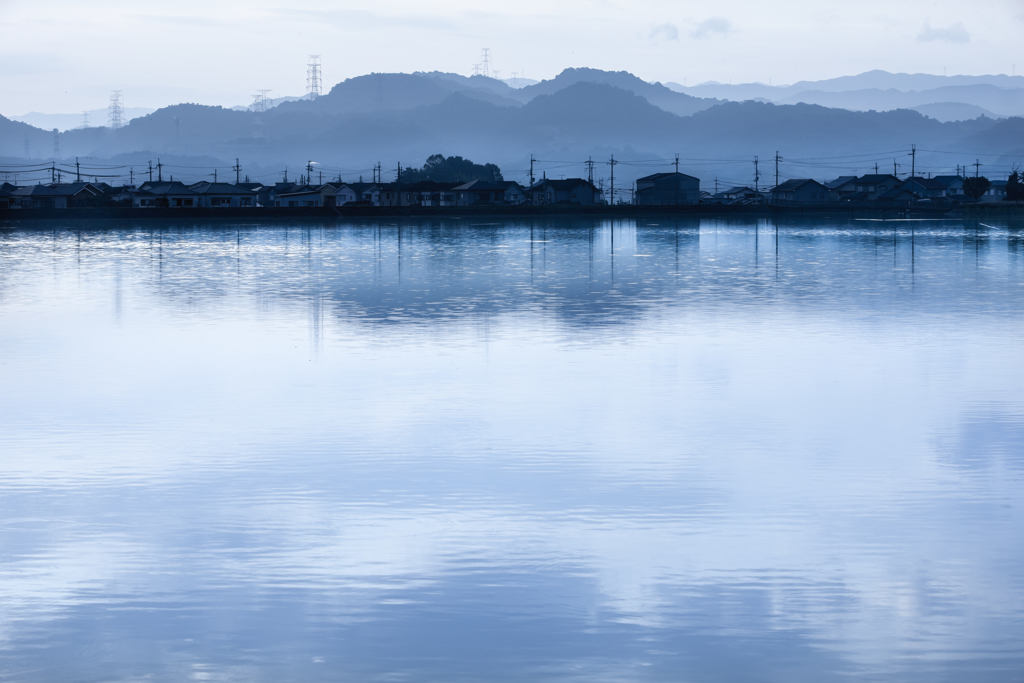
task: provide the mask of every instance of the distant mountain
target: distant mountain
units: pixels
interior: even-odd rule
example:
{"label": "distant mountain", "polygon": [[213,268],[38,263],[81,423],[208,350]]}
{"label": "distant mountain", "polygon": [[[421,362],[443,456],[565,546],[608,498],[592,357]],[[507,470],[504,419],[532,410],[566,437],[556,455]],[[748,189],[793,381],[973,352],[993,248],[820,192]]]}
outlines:
{"label": "distant mountain", "polygon": [[982,116],[994,119],[1003,117],[976,105],[967,104],[956,102],[938,102],[909,108],[931,118],[944,122],[963,121],[975,119]]}
{"label": "distant mountain", "polygon": [[[82,112],[71,114],[48,114],[36,112],[30,112],[24,115],[8,117],[12,120],[23,122],[38,128],[50,130],[56,128],[61,131],[79,127],[83,124],[84,117]],[[105,126],[108,121],[108,109],[87,110],[91,126]],[[126,121],[152,113],[155,109],[142,107],[130,107],[124,109],[124,116]]]}
{"label": "distant mountain", "polygon": [[585,68],[567,68],[553,79],[543,81],[535,85],[522,88],[516,91],[516,96],[529,99],[544,94],[550,94],[581,82],[603,84],[631,92],[644,98],[652,104],[676,115],[687,116],[711,107],[719,102],[712,100],[705,100],[674,91],[658,83],[649,83],[625,71],[611,72]]}
{"label": "distant mountain", "polygon": [[972,105],[989,111],[998,116],[1024,116],[1024,88],[1007,89],[985,84],[973,85],[952,85],[919,92],[915,91],[906,92],[893,89],[884,90],[876,89],[839,92],[821,91],[804,91],[775,102],[781,104],[805,103],[860,111],[873,110],[884,111],[940,103],[958,103]]}

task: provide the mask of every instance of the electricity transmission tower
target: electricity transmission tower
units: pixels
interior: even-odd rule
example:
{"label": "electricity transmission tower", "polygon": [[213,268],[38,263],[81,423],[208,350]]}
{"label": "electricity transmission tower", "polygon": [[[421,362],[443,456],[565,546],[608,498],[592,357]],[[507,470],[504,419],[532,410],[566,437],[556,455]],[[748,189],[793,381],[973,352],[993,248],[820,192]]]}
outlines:
{"label": "electricity transmission tower", "polygon": [[254,101],[250,106],[250,111],[258,113],[263,113],[267,111],[271,100],[267,97],[267,93],[271,92],[271,89],[258,89],[256,95],[253,95]]}
{"label": "electricity transmission tower", "polygon": [[82,111],[83,120],[80,128],[89,128],[90,126],[89,111]]}
{"label": "electricity transmission tower", "polygon": [[113,130],[123,127],[125,123],[124,118],[124,113],[122,95],[122,91],[114,90],[111,95],[108,110],[108,119],[109,127]]}
{"label": "electricity transmission tower", "polygon": [[318,98],[322,93],[321,64],[321,55],[310,55],[307,72],[307,88],[310,100]]}
{"label": "electricity transmission tower", "polygon": [[481,69],[483,77],[490,77],[490,58],[489,56],[490,48],[482,48],[482,54]]}

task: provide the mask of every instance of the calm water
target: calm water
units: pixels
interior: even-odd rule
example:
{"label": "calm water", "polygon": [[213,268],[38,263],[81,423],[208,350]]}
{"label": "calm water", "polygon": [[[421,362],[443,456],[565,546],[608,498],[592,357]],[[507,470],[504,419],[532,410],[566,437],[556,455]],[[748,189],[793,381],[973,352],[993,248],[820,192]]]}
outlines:
{"label": "calm water", "polygon": [[0,228],[0,681],[1020,681],[1024,667],[1024,225],[947,222],[739,223],[476,223],[455,221],[401,224],[78,226]]}

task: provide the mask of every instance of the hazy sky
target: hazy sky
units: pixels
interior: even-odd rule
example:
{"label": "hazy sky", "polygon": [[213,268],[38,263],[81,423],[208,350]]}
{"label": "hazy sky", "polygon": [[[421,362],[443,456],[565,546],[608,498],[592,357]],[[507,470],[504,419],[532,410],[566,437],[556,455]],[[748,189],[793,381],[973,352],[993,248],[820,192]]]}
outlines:
{"label": "hazy sky", "polygon": [[272,88],[271,96],[304,94],[308,54],[321,54],[326,84],[375,71],[443,70],[469,75],[484,46],[491,48],[492,67],[505,79],[515,72],[536,79],[551,77],[571,65],[629,71],[649,81],[790,82],[852,74],[872,70],[960,74],[1011,73],[1016,54],[1024,70],[1024,0],[859,0],[853,3],[826,3],[808,0],[772,2],[741,0],[718,3],[663,0],[518,0],[512,3],[485,3],[456,0],[429,3],[395,0],[348,2],[306,1],[299,10],[274,0],[176,0],[162,3],[109,0],[0,0],[0,114],[19,115],[32,111],[59,113],[105,107],[112,89],[123,90],[125,105],[155,107],[183,101],[225,105],[248,104],[256,88]]}

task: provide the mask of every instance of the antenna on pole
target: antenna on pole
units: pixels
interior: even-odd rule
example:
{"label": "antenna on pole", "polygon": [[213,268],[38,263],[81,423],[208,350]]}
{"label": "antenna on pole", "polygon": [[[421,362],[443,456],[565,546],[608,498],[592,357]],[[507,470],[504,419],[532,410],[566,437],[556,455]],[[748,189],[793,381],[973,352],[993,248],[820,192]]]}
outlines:
{"label": "antenna on pole", "polygon": [[307,71],[307,89],[309,93],[309,99],[314,100],[322,94],[321,63],[321,55],[310,55]]}
{"label": "antenna on pole", "polygon": [[122,93],[119,89],[112,92],[108,109],[108,120],[109,126],[113,131],[124,126],[124,115]]}

